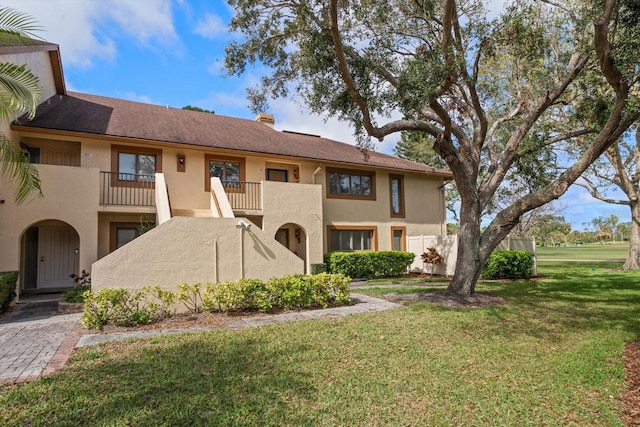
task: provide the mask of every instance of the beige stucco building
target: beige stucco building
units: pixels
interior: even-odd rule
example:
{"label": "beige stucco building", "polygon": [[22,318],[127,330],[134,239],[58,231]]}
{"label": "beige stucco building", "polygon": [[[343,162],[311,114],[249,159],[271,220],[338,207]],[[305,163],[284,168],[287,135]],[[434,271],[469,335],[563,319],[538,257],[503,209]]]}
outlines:
{"label": "beige stucco building", "polygon": [[[41,176],[43,197],[15,206],[11,184],[0,178],[0,271],[20,270],[20,292],[56,291],[73,285],[68,275],[84,270],[92,271],[93,287],[159,285],[168,287],[183,282],[223,281],[243,277],[267,278],[289,273],[310,272],[312,264],[323,262],[323,254],[332,250],[404,250],[408,235],[446,235],[443,182],[451,178],[450,172],[371,151],[365,155],[355,146],[311,135],[275,130],[272,116],[263,113],[253,121],[66,91],[58,46],[47,42],[25,47],[0,47],[0,60],[26,64],[41,78],[43,100],[33,121],[23,117],[3,129],[14,142],[28,151]],[[155,228],[140,237],[141,218],[157,223]]]}

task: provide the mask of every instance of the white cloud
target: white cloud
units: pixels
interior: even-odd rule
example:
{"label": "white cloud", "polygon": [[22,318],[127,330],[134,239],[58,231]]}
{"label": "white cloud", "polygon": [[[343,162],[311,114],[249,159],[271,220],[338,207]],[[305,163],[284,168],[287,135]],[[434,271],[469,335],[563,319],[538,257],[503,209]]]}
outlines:
{"label": "white cloud", "polygon": [[202,36],[208,39],[214,39],[218,36],[227,32],[227,27],[221,17],[215,14],[207,13],[204,17],[198,21],[193,32],[198,35]]}
{"label": "white cloud", "polygon": [[156,41],[163,44],[172,43],[178,39],[173,23],[171,4],[170,0],[142,1],[119,0],[103,1],[99,2],[102,6],[102,12],[110,16],[120,29],[131,35],[141,44],[145,45]]}
{"label": "white cloud", "polygon": [[[354,135],[354,128],[348,123],[340,121],[335,118],[327,118],[316,114],[309,111],[309,109],[293,99],[278,99],[270,102],[271,108],[269,112],[275,116],[275,128],[279,130],[287,130],[304,133],[319,135],[325,138],[331,139],[354,145],[356,144],[356,138]],[[393,150],[399,138],[399,134],[393,134],[388,136],[381,142],[374,138],[372,141],[375,151],[381,152],[387,154],[393,154]]]}
{"label": "white cloud", "polygon": [[211,74],[217,77],[226,75],[226,71],[224,68],[224,61],[221,59],[214,59],[207,67],[207,71]]}
{"label": "white cloud", "polygon": [[109,62],[114,60],[117,54],[117,46],[114,40],[119,34],[124,33],[132,37],[135,42],[147,47],[175,45],[179,40],[174,27],[170,0],[146,1],[118,0],[85,1],[63,0],[49,0],[45,2],[37,0],[4,0],[2,4],[30,15],[40,24],[44,30],[38,34],[46,40],[60,45],[65,66],[81,68],[90,68],[96,60]]}

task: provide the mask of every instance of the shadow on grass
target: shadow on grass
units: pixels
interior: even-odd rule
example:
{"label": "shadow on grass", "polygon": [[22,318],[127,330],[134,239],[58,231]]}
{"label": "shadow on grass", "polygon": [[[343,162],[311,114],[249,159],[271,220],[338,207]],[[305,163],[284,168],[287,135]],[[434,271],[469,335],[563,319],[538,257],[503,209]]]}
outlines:
{"label": "shadow on grass", "polygon": [[[135,345],[110,345],[81,351],[75,356],[76,362],[62,374],[41,380],[39,385],[24,384],[0,395],[0,405],[5,407],[0,413],[0,421],[5,409],[13,407],[5,417],[18,425],[44,424],[67,425],[84,425],[88,422],[97,425],[239,425],[280,424],[293,410],[292,405],[302,401],[307,405],[315,399],[315,386],[300,373],[289,370],[283,360],[306,351],[300,345],[288,344],[284,347],[275,347],[271,340],[252,337],[237,333],[204,334],[197,340],[180,337],[169,337],[140,342]],[[299,425],[312,424],[312,418],[298,413]],[[42,382],[46,384],[47,396],[36,395],[42,391]]]}
{"label": "shadow on grass", "polygon": [[[542,280],[485,283],[478,287],[478,291],[506,297],[509,302],[507,306],[494,312],[494,316],[513,327],[502,328],[504,334],[525,333],[548,338],[565,331],[622,330],[636,336],[640,334],[640,324],[637,320],[640,316],[640,272],[594,271],[589,268],[569,268],[562,271],[555,271]],[[519,323],[505,320],[508,313],[519,317]]]}

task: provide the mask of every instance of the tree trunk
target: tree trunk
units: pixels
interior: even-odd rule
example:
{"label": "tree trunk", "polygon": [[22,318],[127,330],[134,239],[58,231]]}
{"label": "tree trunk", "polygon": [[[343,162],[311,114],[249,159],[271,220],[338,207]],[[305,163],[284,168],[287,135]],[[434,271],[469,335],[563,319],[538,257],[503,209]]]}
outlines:
{"label": "tree trunk", "polygon": [[621,268],[623,270],[640,270],[640,201],[636,200],[631,200],[631,233],[629,250],[627,260]]}
{"label": "tree trunk", "polygon": [[476,283],[486,260],[481,260],[480,247],[480,241],[481,231],[480,226],[481,220],[477,200],[468,207],[462,204],[460,214],[460,231],[458,237],[458,248],[456,260],[456,267],[454,275],[445,293],[454,296],[463,297],[470,296],[474,291]]}

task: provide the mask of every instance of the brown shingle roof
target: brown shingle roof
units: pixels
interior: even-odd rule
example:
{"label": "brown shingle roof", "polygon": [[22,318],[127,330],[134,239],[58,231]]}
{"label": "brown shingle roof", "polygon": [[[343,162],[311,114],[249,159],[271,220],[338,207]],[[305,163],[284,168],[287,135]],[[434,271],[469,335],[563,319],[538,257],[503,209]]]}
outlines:
{"label": "brown shingle roof", "polygon": [[34,119],[30,121],[23,117],[14,128],[39,128],[180,144],[285,156],[347,164],[378,167],[427,173],[450,177],[450,171],[436,169],[426,165],[371,151],[367,160],[361,151],[355,146],[328,139],[296,133],[280,132],[258,122],[212,114],[172,108],[92,95],[69,92],[68,95],[55,96],[40,105]]}

